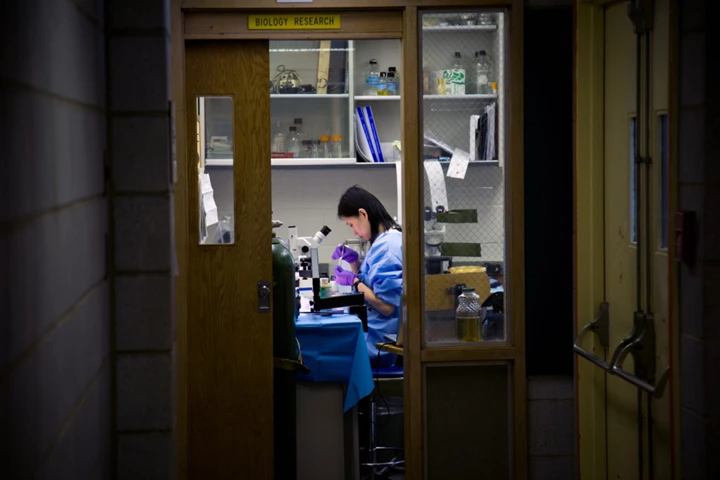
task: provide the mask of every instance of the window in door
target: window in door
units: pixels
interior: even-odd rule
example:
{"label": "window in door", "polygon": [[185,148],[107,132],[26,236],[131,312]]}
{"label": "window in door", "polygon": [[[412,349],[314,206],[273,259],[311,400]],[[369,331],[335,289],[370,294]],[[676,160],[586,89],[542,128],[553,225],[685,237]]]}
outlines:
{"label": "window in door", "polygon": [[[233,168],[234,137],[233,133],[234,123],[234,104],[232,96],[200,96],[196,98],[198,171],[199,211],[199,242],[206,245],[215,244],[234,244],[234,220],[233,209],[234,205]],[[212,165],[221,166],[221,170],[213,170],[206,168]]]}

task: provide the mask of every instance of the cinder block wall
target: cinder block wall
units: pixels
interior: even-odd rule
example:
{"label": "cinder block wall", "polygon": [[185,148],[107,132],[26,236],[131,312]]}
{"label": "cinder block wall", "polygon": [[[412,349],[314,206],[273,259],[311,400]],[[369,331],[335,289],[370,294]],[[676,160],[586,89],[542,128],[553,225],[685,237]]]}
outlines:
{"label": "cinder block wall", "polygon": [[0,143],[5,150],[0,166],[0,478],[174,478],[173,346],[172,203],[168,101],[170,96],[168,0],[28,0],[4,5],[0,21]]}
{"label": "cinder block wall", "polygon": [[108,138],[112,176],[110,202],[113,260],[112,279],[113,346],[116,352],[115,401],[116,476],[120,479],[153,478],[174,478],[175,461],[173,429],[174,423],[174,367],[173,266],[172,185],[170,159],[170,132],[169,101],[171,96],[169,0],[106,0],[108,59]]}
{"label": "cinder block wall", "polygon": [[717,380],[717,372],[720,365],[720,303],[717,298],[720,287],[720,146],[718,142],[720,100],[718,89],[720,78],[712,73],[709,51],[713,52],[711,39],[718,37],[717,29],[708,24],[718,12],[717,2],[702,0],[688,0],[679,7],[679,106],[678,141],[679,209],[695,211],[697,216],[696,245],[697,261],[694,266],[683,265],[679,266],[680,280],[680,378],[681,423],[682,441],[681,451],[683,478],[720,478],[720,464],[716,461],[720,450],[720,385]]}
{"label": "cinder block wall", "polygon": [[102,1],[29,0],[3,3],[0,24],[0,139],[3,151],[0,163],[0,478],[109,478],[111,461],[111,356],[108,279],[106,265],[106,235],[108,231],[108,203],[104,195],[103,160],[106,141],[105,60]]}
{"label": "cinder block wall", "polygon": [[575,390],[573,377],[562,375],[539,375],[528,377],[528,441],[529,479],[534,480],[575,480],[577,471],[576,454]]}

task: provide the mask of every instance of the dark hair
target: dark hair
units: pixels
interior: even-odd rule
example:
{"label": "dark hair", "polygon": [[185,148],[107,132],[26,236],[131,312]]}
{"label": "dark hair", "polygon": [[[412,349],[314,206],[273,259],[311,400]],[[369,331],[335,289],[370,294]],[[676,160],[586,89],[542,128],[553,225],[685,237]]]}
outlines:
{"label": "dark hair", "polygon": [[400,229],[397,224],[387,211],[381,202],[371,193],[359,186],[356,185],[347,189],[340,199],[338,205],[338,217],[358,217],[360,207],[366,210],[371,228],[372,235],[370,240],[371,244],[375,239],[379,232],[379,227],[382,226],[384,230],[388,230],[392,228]]}

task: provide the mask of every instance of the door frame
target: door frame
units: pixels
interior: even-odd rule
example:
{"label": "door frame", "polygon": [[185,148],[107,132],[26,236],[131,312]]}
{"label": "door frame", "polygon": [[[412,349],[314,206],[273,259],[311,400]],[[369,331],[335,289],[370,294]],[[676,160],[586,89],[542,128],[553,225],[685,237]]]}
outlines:
{"label": "door frame", "polygon": [[[575,335],[598,314],[598,306],[605,300],[604,252],[604,233],[604,80],[605,8],[615,0],[576,0],[575,5],[574,150],[574,180]],[[575,356],[575,366],[578,478],[591,479],[607,479],[606,396],[606,374],[596,366]],[[668,254],[668,273],[667,286],[670,305],[667,332],[670,338],[669,347],[671,374],[666,390],[671,402],[671,422],[670,434],[673,451],[672,478],[680,478],[679,444],[679,375],[678,340],[679,336],[677,267],[672,254]],[[669,102],[668,115],[670,139],[669,200],[669,212],[675,211],[677,204],[677,144],[671,140],[677,138],[677,92],[678,76],[676,19],[678,10],[678,0],[670,0],[670,35]],[[606,351],[594,335],[585,340],[585,349],[606,361],[617,345],[610,345]],[[675,239],[673,235],[668,235],[668,252],[674,252]],[[670,232],[674,231],[674,216],[669,214],[668,227]]]}
{"label": "door frame", "polygon": [[[402,139],[405,158],[416,158],[422,150],[418,101],[420,84],[418,14],[421,9],[508,7],[511,27],[508,32],[510,84],[508,89],[507,138],[512,138],[509,149],[507,185],[513,193],[506,200],[506,239],[507,257],[511,258],[505,276],[509,291],[507,309],[512,321],[512,343],[501,347],[444,349],[423,347],[423,250],[418,242],[404,241],[404,305],[406,330],[404,351],[405,457],[409,478],[424,478],[423,368],[426,363],[447,362],[455,363],[472,362],[509,361],[512,371],[513,422],[510,427],[513,438],[514,477],[520,479],[527,478],[527,406],[525,362],[524,241],[523,47],[523,0],[345,0],[316,0],[312,3],[292,4],[277,3],[272,0],[171,0],[172,97],[176,114],[175,134],[178,180],[175,192],[175,227],[177,264],[180,273],[176,279],[176,358],[175,385],[177,396],[176,409],[177,469],[179,479],[187,478],[188,439],[187,422],[188,407],[187,390],[187,309],[188,279],[183,274],[187,269],[192,227],[189,223],[187,162],[188,158],[187,145],[185,91],[185,40],[190,39],[273,39],[303,38],[302,34],[275,32],[251,32],[233,31],[231,35],[222,32],[222,28],[236,28],[238,16],[257,11],[288,12],[327,10],[362,17],[367,11],[392,10],[401,12],[402,30],[381,36],[377,28],[367,27],[367,32],[362,31],[364,22],[358,23],[360,30],[308,32],[304,38],[400,38],[402,42],[402,79],[401,120],[403,127]],[[423,234],[423,171],[420,163],[403,167],[403,229],[406,238],[420,239]],[[200,24],[215,26],[212,32],[188,28]]]}

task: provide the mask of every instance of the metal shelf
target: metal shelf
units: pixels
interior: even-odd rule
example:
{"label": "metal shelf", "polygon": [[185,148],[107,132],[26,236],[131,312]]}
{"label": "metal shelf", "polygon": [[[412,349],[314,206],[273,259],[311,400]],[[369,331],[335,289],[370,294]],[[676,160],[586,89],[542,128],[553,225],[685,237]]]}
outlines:
{"label": "metal shelf", "polygon": [[434,31],[438,32],[459,31],[488,31],[497,30],[497,25],[448,25],[446,26],[423,26],[422,29],[424,31],[432,32]]}
{"label": "metal shelf", "polygon": [[297,94],[270,94],[270,98],[273,99],[279,98],[288,99],[292,98],[295,99],[301,99],[334,98],[345,99],[349,98],[349,94],[304,94],[301,93]]}
{"label": "metal shelf", "polygon": [[[394,166],[396,162],[359,162],[354,158],[272,158],[270,164],[274,167],[295,167],[316,166],[320,167],[339,166]],[[206,167],[233,167],[233,159],[216,159],[214,160],[206,160]]]}
{"label": "metal shelf", "polygon": [[353,98],[357,101],[399,101],[402,97],[399,95],[378,95],[374,96],[370,95],[358,95]]}
{"label": "metal shelf", "polygon": [[448,95],[428,94],[423,96],[423,100],[472,100],[489,99],[487,100],[497,99],[497,94],[477,94],[455,95]]}

